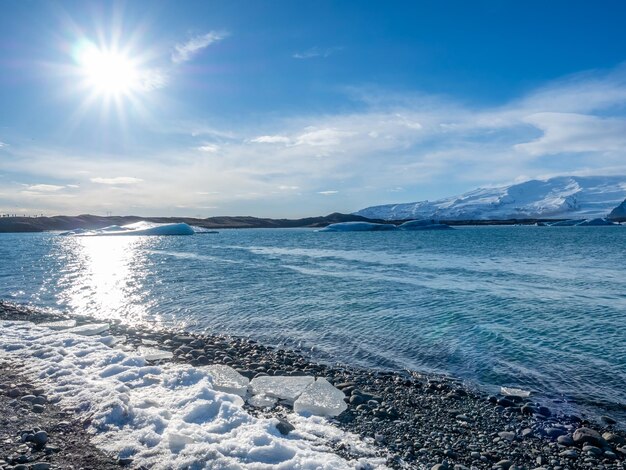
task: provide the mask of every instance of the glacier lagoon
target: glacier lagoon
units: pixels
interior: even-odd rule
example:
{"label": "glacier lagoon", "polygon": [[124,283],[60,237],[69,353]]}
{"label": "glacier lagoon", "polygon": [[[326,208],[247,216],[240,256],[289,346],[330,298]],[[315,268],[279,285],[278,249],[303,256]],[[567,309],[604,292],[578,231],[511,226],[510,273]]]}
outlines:
{"label": "glacier lagoon", "polygon": [[114,318],[150,329],[154,325],[193,331],[248,336],[263,342],[302,349],[317,359],[375,367],[448,373],[487,388],[515,387],[556,399],[564,399],[580,411],[608,410],[613,415],[624,415],[626,380],[626,338],[623,327],[626,316],[626,229],[619,227],[462,227],[450,231],[323,233],[305,229],[223,231],[214,237],[59,237],[54,234],[0,234],[0,298],[54,310],[92,315],[96,321]]}

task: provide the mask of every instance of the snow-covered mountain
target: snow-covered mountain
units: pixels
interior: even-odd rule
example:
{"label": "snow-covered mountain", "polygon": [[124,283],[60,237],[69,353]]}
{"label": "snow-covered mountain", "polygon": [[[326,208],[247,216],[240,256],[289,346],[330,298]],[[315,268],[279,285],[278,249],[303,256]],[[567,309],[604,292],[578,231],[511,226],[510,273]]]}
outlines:
{"label": "snow-covered mountain", "polygon": [[613,209],[609,215],[610,220],[611,219],[620,219],[618,220],[626,219],[626,198],[620,205]]}
{"label": "snow-covered mountain", "polygon": [[365,208],[354,214],[374,219],[398,220],[413,219],[466,220],[497,220],[531,218],[582,218],[605,217],[626,199],[626,176],[563,176],[542,180],[532,180],[508,186],[476,189],[461,195],[438,200],[376,206]]}

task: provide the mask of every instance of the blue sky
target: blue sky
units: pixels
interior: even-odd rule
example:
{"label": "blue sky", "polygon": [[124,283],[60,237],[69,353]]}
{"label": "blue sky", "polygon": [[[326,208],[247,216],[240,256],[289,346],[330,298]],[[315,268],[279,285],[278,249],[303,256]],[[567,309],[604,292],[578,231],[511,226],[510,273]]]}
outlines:
{"label": "blue sky", "polygon": [[562,174],[626,174],[626,55],[625,2],[545,1],[338,2],[315,1],[55,2],[6,0],[0,4],[0,212],[63,214],[94,213],[203,216],[242,215],[293,217],[352,211],[376,204],[434,199],[489,185]]}

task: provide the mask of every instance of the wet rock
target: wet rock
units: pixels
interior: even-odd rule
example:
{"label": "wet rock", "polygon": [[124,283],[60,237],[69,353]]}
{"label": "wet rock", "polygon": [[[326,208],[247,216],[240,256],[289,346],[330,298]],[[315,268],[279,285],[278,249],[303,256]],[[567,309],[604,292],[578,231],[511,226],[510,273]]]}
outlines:
{"label": "wet rock", "polygon": [[292,424],[285,420],[281,418],[278,418],[278,422],[276,425],[276,429],[283,435],[288,435],[290,432],[295,430],[295,428]]}
{"label": "wet rock", "polygon": [[511,460],[505,459],[497,462],[495,465],[496,468],[504,470],[508,470],[513,464],[513,462]]}
{"label": "wet rock", "polygon": [[613,425],[617,424],[617,421],[614,419],[608,416],[601,416],[601,421],[609,425]]}
{"label": "wet rock", "polygon": [[599,447],[605,447],[607,444],[606,440],[596,431],[590,428],[583,427],[576,430],[573,434],[573,439],[574,443],[578,445],[582,445],[587,444]]}
{"label": "wet rock", "polygon": [[35,433],[33,437],[33,441],[37,446],[42,447],[47,443],[48,439],[48,434],[44,431],[39,431]]}
{"label": "wet rock", "polygon": [[606,432],[602,434],[602,438],[606,440],[608,443],[620,445],[626,444],[626,439],[623,437],[618,435],[611,432]]}
{"label": "wet rock", "polygon": [[43,405],[35,404],[37,405],[33,405],[32,410],[33,412],[38,413],[42,413],[45,411],[45,407]]}
{"label": "wet rock", "polygon": [[574,445],[574,441],[571,436],[567,435],[562,435],[557,438],[557,443],[561,445],[570,447]]}
{"label": "wet rock", "polygon": [[51,468],[51,464],[46,462],[35,462],[30,465],[30,470],[48,470]]}

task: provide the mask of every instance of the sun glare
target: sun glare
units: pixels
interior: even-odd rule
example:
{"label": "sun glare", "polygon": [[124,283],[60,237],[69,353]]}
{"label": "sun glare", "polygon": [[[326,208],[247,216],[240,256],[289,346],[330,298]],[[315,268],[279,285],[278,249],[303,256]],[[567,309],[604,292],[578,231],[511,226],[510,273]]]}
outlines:
{"label": "sun glare", "polygon": [[139,71],[136,64],[125,53],[110,49],[99,48],[93,43],[87,42],[79,45],[76,52],[75,57],[77,63],[86,88],[99,95],[113,96],[128,95],[138,90],[141,84]]}

